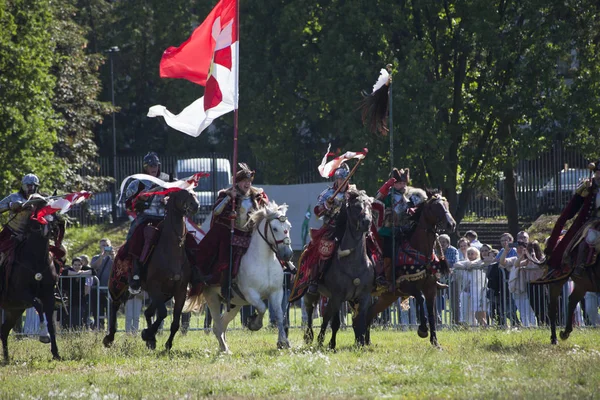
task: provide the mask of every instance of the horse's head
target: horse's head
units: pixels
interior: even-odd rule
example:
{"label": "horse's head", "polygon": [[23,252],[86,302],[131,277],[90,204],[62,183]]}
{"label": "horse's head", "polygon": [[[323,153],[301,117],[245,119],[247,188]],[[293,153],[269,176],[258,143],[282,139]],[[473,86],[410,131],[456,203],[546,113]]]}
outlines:
{"label": "horse's head", "polygon": [[449,205],[446,199],[438,193],[428,193],[429,198],[423,203],[422,208],[421,220],[428,226],[434,228],[453,232],[456,228],[456,222],[449,211]]}
{"label": "horse's head", "polygon": [[372,213],[371,209],[372,199],[366,195],[366,192],[361,190],[355,190],[351,189],[346,192],[346,201],[345,206],[347,219],[346,219],[347,229],[353,230],[362,233],[368,232],[371,226],[372,220]]}
{"label": "horse's head", "polygon": [[279,206],[272,200],[267,206],[258,210],[251,215],[247,224],[254,227],[269,246],[277,255],[279,259],[286,261],[292,260],[293,252],[291,245],[290,233],[291,225],[286,215],[288,206],[285,204]]}
{"label": "horse's head", "polygon": [[199,206],[199,202],[195,193],[191,191],[185,190],[180,190],[169,194],[168,207],[182,214],[190,217],[197,213]]}

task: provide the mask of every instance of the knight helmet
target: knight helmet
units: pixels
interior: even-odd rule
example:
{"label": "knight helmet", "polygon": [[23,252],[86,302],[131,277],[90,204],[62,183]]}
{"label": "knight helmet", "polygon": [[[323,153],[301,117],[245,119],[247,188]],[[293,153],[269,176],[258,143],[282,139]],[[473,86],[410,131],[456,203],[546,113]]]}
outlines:
{"label": "knight helmet", "polygon": [[149,152],[144,156],[143,161],[143,168],[145,171],[147,167],[151,167],[158,166],[158,171],[157,176],[160,176],[161,172],[161,163],[157,153],[153,152]]}
{"label": "knight helmet", "polygon": [[[22,190],[25,194],[30,195],[37,192],[40,183],[39,182],[39,178],[35,175],[31,173],[29,173],[22,178],[22,187],[21,185]],[[32,188],[28,187],[32,185]]]}
{"label": "knight helmet", "polygon": [[346,179],[348,176],[350,172],[348,165],[344,163],[343,163],[335,170],[333,175],[334,179]]}

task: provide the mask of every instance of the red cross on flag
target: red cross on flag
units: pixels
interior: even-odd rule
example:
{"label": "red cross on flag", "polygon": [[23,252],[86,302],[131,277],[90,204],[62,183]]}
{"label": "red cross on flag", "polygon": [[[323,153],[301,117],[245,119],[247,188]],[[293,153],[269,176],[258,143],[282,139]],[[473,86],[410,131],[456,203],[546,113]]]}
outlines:
{"label": "red cross on flag", "polygon": [[173,128],[192,136],[197,137],[211,124],[213,120],[228,112],[238,108],[238,48],[236,6],[236,0],[220,0],[205,20],[192,34],[185,42],[178,47],[169,47],[164,51],[160,64],[160,76],[164,78],[182,78],[206,87],[204,96],[190,104],[178,115],[173,114],[160,104],[149,108],[148,117],[162,116],[167,124]]}

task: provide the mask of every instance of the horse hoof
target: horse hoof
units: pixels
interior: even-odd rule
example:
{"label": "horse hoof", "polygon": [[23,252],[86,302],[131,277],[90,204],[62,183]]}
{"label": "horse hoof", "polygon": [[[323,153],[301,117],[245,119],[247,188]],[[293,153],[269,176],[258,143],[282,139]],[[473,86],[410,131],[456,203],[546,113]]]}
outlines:
{"label": "horse hoof", "polygon": [[103,343],[104,347],[109,348],[112,346],[113,342],[114,339],[110,337],[108,335],[103,338]]}
{"label": "horse hoof", "polygon": [[172,348],[172,343],[167,342],[166,341],[165,346],[166,351],[170,351]]}
{"label": "horse hoof", "polygon": [[62,358],[57,354],[55,355],[53,355],[53,360],[58,361],[62,361]]}
{"label": "horse hoof", "polygon": [[569,338],[570,334],[570,333],[563,331],[562,332],[561,330],[560,335],[561,340],[567,340]]}
{"label": "horse hoof", "polygon": [[39,338],[39,340],[41,343],[48,344],[51,342],[49,335],[40,335]]}
{"label": "horse hoof", "polygon": [[428,330],[424,330],[418,329],[417,332],[419,337],[422,338],[427,338],[428,336]]}
{"label": "horse hoof", "polygon": [[141,337],[143,341],[148,341],[150,338],[147,329],[143,329],[141,333]]}
{"label": "horse hoof", "polygon": [[147,348],[151,350],[155,350],[156,346],[156,341],[152,341],[148,340],[150,341],[146,341]]}
{"label": "horse hoof", "polygon": [[305,333],[304,336],[304,341],[306,345],[311,345],[314,339],[313,335],[311,334]]}
{"label": "horse hoof", "polygon": [[288,349],[290,348],[290,344],[289,341],[278,341],[277,343],[277,347],[279,350],[284,349]]}
{"label": "horse hoof", "polygon": [[551,345],[557,345],[558,343],[558,342],[557,338],[551,338]]}

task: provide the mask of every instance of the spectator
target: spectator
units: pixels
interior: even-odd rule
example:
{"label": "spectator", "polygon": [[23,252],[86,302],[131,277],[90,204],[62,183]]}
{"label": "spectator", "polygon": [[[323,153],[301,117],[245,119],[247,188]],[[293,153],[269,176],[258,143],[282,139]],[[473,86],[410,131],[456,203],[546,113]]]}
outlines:
{"label": "spectator", "polygon": [[469,240],[465,237],[463,237],[458,240],[457,247],[459,251],[459,260],[457,261],[464,261],[468,259],[467,256],[467,250],[469,247]]}
{"label": "spectator", "polygon": [[455,247],[450,245],[450,237],[446,234],[441,234],[438,239],[445,257],[447,261],[450,268],[452,268],[454,264],[459,260],[459,251]]}
{"label": "spectator", "polygon": [[527,252],[527,245],[523,242],[518,242],[517,253],[517,257],[504,257],[511,250],[508,244],[500,259],[500,266],[510,271],[509,278],[509,291],[512,295],[517,309],[520,313],[521,321],[525,327],[535,326],[535,315],[534,311],[531,307],[528,296],[528,285],[531,280],[530,271],[534,269],[539,270],[538,266],[534,264]]}
{"label": "spectator", "polygon": [[62,273],[63,278],[61,279],[62,293],[69,299],[68,304],[68,308],[69,316],[63,315],[62,320],[63,327],[69,329],[81,329],[84,325],[86,321],[85,309],[89,306],[87,302],[90,288],[88,279],[91,275],[93,271],[82,271],[82,260],[78,257],[74,257],[71,266],[64,269]]}
{"label": "spectator", "polygon": [[100,253],[94,256],[91,262],[91,266],[98,278],[100,294],[100,300],[98,304],[97,296],[92,296],[92,313],[94,320],[94,324],[98,327],[103,330],[105,326],[105,320],[107,316],[108,300],[108,292],[107,288],[115,254],[110,239],[104,238],[99,241]]}
{"label": "spectator", "polygon": [[[134,335],[138,333],[139,327],[139,321],[144,300],[145,291],[144,293],[143,291],[135,295],[130,296],[125,305],[125,328],[126,332]],[[187,313],[188,315],[191,313]]]}
{"label": "spectator", "polygon": [[478,236],[476,232],[472,230],[470,230],[465,233],[465,237],[468,239],[470,248],[471,247],[475,247],[476,249],[480,250],[482,243],[478,240]]}
{"label": "spectator", "polygon": [[517,255],[516,248],[513,246],[514,238],[510,233],[503,233],[500,238],[500,250],[498,254],[494,260],[499,261],[502,255],[507,244],[510,245],[510,250],[506,257],[508,258],[511,257],[516,257]]}
{"label": "spectator", "polygon": [[491,246],[487,244],[483,244],[479,250],[480,250],[480,255],[486,267],[490,265],[494,260],[494,255],[492,255],[492,250]]}
{"label": "spectator", "polygon": [[460,322],[475,326],[476,322],[482,325],[486,325],[486,318],[487,300],[485,295],[486,285],[486,278],[483,269],[483,261],[481,260],[479,250],[474,247],[469,247],[467,251],[467,260],[462,261],[455,264],[455,272],[459,276],[460,304]]}

